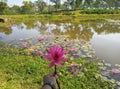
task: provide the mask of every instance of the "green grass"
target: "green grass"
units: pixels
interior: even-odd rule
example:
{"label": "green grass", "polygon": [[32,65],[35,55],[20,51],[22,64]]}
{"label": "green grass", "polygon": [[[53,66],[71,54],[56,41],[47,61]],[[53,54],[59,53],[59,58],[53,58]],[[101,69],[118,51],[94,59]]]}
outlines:
{"label": "green grass", "polygon": [[[26,55],[27,54],[24,50],[19,50],[16,48],[9,48],[3,49],[5,48],[0,48],[0,89],[39,89],[42,87],[43,83],[43,77],[44,75],[54,71],[54,69],[53,68],[49,69],[48,66],[49,63],[45,60],[38,56],[34,56]],[[59,75],[58,79],[60,83],[61,89],[113,89],[113,87],[112,83],[106,81],[100,78],[100,72],[98,69],[98,64],[92,61],[87,61],[83,59],[74,59],[76,60],[71,60],[68,62],[63,64],[63,67],[59,67],[58,69]],[[66,70],[66,67],[73,63],[73,62],[78,64],[78,65],[82,64],[84,67],[83,72],[77,75],[74,75],[70,73]]]}
{"label": "green grass", "polygon": [[[48,14],[44,15],[0,15],[0,18],[7,18],[7,20],[5,24],[9,25],[12,24],[18,24],[22,22],[28,23],[33,22],[39,21],[40,20],[41,22],[48,21],[63,21],[61,22],[66,21],[71,21],[75,22],[84,21],[99,20],[112,19],[116,20],[120,20],[120,14],[78,14],[78,12],[75,13],[77,14],[71,15],[60,15],[62,14],[56,15],[46,15]],[[3,23],[0,23],[0,27],[1,25]]]}

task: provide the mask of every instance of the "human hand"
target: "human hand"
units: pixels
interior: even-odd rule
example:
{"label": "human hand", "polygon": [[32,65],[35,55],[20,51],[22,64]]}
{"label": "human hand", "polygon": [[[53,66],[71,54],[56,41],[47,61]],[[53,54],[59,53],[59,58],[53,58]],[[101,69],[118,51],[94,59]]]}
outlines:
{"label": "human hand", "polygon": [[50,74],[44,76],[43,80],[44,82],[44,84],[50,82],[52,82],[55,86],[57,84],[56,81],[57,76],[54,76],[54,73],[50,73]]}

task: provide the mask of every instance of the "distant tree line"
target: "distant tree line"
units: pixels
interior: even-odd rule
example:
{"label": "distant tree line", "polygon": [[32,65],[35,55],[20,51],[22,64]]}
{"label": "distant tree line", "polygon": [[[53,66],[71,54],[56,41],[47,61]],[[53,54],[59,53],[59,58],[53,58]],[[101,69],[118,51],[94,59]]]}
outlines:
{"label": "distant tree line", "polygon": [[[43,14],[55,12],[64,11],[77,10],[92,9],[92,10],[97,9],[104,9],[108,10],[109,9],[116,10],[120,10],[120,0],[49,0],[49,2],[46,2],[46,0],[38,0],[34,2],[28,1],[23,1],[23,5],[21,6],[16,6],[18,5],[11,6],[13,7],[8,6],[8,4],[4,2],[0,2],[0,14],[38,14],[42,13]],[[93,13],[93,12],[95,13],[96,11],[91,11],[88,13]],[[86,10],[85,13],[87,13]],[[83,11],[82,13],[84,13]],[[111,11],[110,13],[112,13]]]}

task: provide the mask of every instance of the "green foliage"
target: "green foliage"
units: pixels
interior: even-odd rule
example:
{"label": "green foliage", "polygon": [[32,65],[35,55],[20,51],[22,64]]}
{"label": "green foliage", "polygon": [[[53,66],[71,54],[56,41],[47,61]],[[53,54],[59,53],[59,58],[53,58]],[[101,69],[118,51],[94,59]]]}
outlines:
{"label": "green foliage", "polygon": [[[32,89],[39,89],[43,84],[43,77],[44,75],[54,71],[54,68],[49,69],[48,66],[48,62],[38,56],[31,56],[26,55],[26,51],[16,48],[9,48],[3,49],[5,48],[0,48],[0,76],[2,76],[0,79],[0,89]],[[59,75],[58,80],[59,78],[60,85],[62,89],[104,89],[113,89],[113,87],[112,83],[109,82],[104,80],[100,77],[100,72],[98,69],[98,64],[92,61],[87,61],[83,59],[77,59],[75,60],[71,60],[63,65],[63,67],[59,67],[58,69]],[[83,70],[80,74],[74,75],[67,71],[66,69],[72,62],[79,64],[77,65],[82,64],[83,66]]]}
{"label": "green foliage", "polygon": [[[68,15],[69,13],[67,14],[68,11],[73,10],[81,10],[90,8],[91,9],[95,8],[99,10],[95,11],[91,11],[93,10],[87,11],[84,10],[83,14],[84,13],[89,14],[93,13],[104,14],[102,13],[107,14],[107,13],[110,14],[115,14],[113,13],[117,14],[117,12],[113,10],[119,10],[120,6],[120,1],[118,0],[85,0],[83,3],[83,0],[68,0],[62,2],[62,4],[60,0],[49,0],[49,3],[53,3],[54,4],[49,4],[44,0],[38,0],[34,2],[28,1],[23,1],[23,5],[22,6],[18,6],[16,5],[12,6],[6,5],[8,4],[4,2],[0,2],[0,14],[6,14],[10,15],[21,14],[41,14],[39,13],[46,14],[50,14],[54,12],[54,10],[57,14],[59,11],[63,11],[66,10],[65,13],[66,11],[65,15],[66,14]],[[104,9],[114,9],[112,10],[101,10],[101,8]]]}
{"label": "green foliage", "polygon": [[61,4],[60,0],[49,0],[56,5],[55,6],[56,11],[60,8],[60,4]]}
{"label": "green foliage", "polygon": [[9,14],[20,14],[21,13],[21,9],[20,6],[14,5],[15,6],[11,7],[11,12],[13,12]]}
{"label": "green foliage", "polygon": [[83,10],[79,13],[84,14],[119,14],[119,10],[115,10],[109,9],[110,10],[104,9],[87,9]]}
{"label": "green foliage", "polygon": [[23,4],[25,5],[21,6],[21,13],[24,14],[32,14],[34,12],[33,9],[33,3],[32,2],[24,1]]}
{"label": "green foliage", "polygon": [[3,2],[0,2],[0,14],[5,14],[4,11],[8,6],[7,7],[7,3]]}
{"label": "green foliage", "polygon": [[46,4],[43,0],[37,0],[39,1],[35,1],[37,2],[35,3],[37,8],[38,8],[37,12],[39,13],[43,13],[44,10],[47,5]]}
{"label": "green foliage", "polygon": [[61,15],[75,15],[73,13],[69,12],[65,12]]}

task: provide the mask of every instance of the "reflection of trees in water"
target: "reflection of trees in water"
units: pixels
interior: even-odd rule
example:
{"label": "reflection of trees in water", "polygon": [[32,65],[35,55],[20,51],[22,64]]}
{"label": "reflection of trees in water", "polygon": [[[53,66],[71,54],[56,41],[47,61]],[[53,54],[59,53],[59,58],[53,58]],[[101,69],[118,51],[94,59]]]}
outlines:
{"label": "reflection of trees in water", "polygon": [[0,34],[1,32],[6,34],[7,35],[11,34],[12,33],[12,29],[9,27],[0,27]]}
{"label": "reflection of trees in water", "polygon": [[58,29],[53,31],[54,34],[58,34],[69,35],[70,38],[73,39],[83,39],[87,41],[88,41],[92,38],[93,34],[91,31],[91,29],[86,28],[88,27],[84,27],[83,26],[84,30],[81,30],[79,26],[77,25],[79,24],[74,24],[68,23],[66,24],[65,22],[64,26],[63,26],[65,31],[61,32],[61,30],[58,30],[59,28]]}
{"label": "reflection of trees in water", "polygon": [[118,22],[118,24],[113,23],[109,23],[104,21],[102,22],[92,22],[88,23],[90,22],[86,23],[88,22],[82,23],[75,23],[77,24],[73,23],[69,23],[69,25],[65,23],[64,22],[65,32],[60,32],[60,30],[57,30],[53,32],[57,34],[61,33],[65,35],[69,35],[72,39],[83,39],[89,41],[92,37],[94,33],[100,34],[104,32],[105,34],[114,33],[119,33],[120,32],[119,28],[120,30],[120,26]]}
{"label": "reflection of trees in water", "polygon": [[[89,41],[92,37],[94,33],[100,34],[103,33],[107,34],[112,33],[120,33],[120,23],[113,23],[102,21],[87,21],[76,23],[66,21],[68,22],[64,22],[54,21],[49,22],[48,20],[44,21],[37,21],[33,19],[29,20],[27,20],[22,23],[21,22],[18,26],[17,24],[18,31],[20,29],[24,29],[28,30],[31,29],[35,29],[41,33],[51,32],[57,35],[61,34],[65,35],[69,35],[71,39],[83,39]],[[0,32],[4,32],[6,35],[7,33],[7,35],[12,33],[12,29],[7,27],[0,27]]]}
{"label": "reflection of trees in water", "polygon": [[83,39],[89,41],[92,37],[93,33],[88,29],[84,27],[82,28],[85,30],[81,30],[79,26],[77,25],[79,24],[74,24],[76,25],[70,26],[69,30],[68,30],[63,34],[68,35],[69,35],[71,39]]}
{"label": "reflection of trees in water", "polygon": [[69,38],[76,39],[83,39],[87,41],[88,41],[92,38],[93,34],[90,30],[84,30],[80,31],[79,28],[78,29],[72,30],[67,31],[65,34],[65,35],[69,35],[71,37]]}
{"label": "reflection of trees in water", "polygon": [[24,21],[24,23],[27,27],[27,29],[31,29],[35,27],[34,23],[37,21],[34,20],[28,20]]}
{"label": "reflection of trees in water", "polygon": [[[114,33],[120,33],[120,25],[119,25],[112,23],[96,23],[98,24],[93,26],[96,33],[100,34],[104,32],[105,34]],[[99,28],[98,26],[99,24]]]}
{"label": "reflection of trees in water", "polygon": [[[99,22],[101,21],[97,21],[93,22],[92,21],[90,22],[82,22],[78,23],[64,22],[65,23],[57,22],[50,22],[49,24],[47,23],[41,24],[41,27],[38,28],[42,29],[40,31],[46,30],[48,32],[51,32],[58,35],[61,34],[65,35],[69,35],[71,39],[83,39],[89,41],[92,37],[94,33],[100,34],[103,33],[103,32],[108,34],[109,33],[118,33],[120,32],[119,28],[120,28],[119,26],[113,23],[109,23],[104,21]],[[49,27],[49,31],[48,30]]]}

